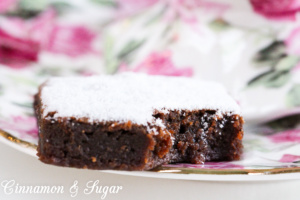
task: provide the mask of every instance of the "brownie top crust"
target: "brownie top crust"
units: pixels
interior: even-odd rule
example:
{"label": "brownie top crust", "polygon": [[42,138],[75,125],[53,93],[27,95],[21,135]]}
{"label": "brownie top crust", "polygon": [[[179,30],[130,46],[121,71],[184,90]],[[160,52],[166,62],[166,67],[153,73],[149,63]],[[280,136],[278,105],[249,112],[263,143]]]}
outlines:
{"label": "brownie top crust", "polygon": [[228,94],[224,87],[218,83],[212,82],[202,81],[190,78],[178,77],[152,76],[143,74],[131,73],[124,73],[116,75],[104,75],[88,77],[73,77],[65,78],[55,77],[48,80],[41,88],[42,113],[45,118],[50,113],[55,113],[53,119],[63,117],[87,118],[90,123],[110,121],[116,121],[125,122],[130,121],[137,124],[146,125],[150,123],[163,127],[163,123],[159,120],[154,121],[153,113],[158,112],[167,112],[170,110],[191,110],[189,111],[204,109],[217,111],[218,115],[225,113],[240,114],[239,106]]}

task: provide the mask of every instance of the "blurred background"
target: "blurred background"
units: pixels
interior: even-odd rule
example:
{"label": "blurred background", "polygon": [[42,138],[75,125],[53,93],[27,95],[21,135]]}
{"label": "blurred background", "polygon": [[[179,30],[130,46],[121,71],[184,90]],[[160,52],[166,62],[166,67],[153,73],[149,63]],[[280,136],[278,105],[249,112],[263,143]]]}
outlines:
{"label": "blurred background", "polygon": [[[6,96],[0,107],[10,108],[12,113],[17,110],[16,105],[28,106],[32,94],[38,85],[50,76],[87,76],[99,74],[112,74],[126,71],[130,71],[171,76],[184,76],[221,82],[241,105],[247,124],[268,121],[300,112],[300,28],[299,19],[300,2],[296,0],[245,0],[241,1],[219,0],[75,0],[71,1],[63,0],[0,0],[0,93]],[[18,97],[9,93],[19,87],[20,91]],[[15,102],[17,97],[19,101]]]}

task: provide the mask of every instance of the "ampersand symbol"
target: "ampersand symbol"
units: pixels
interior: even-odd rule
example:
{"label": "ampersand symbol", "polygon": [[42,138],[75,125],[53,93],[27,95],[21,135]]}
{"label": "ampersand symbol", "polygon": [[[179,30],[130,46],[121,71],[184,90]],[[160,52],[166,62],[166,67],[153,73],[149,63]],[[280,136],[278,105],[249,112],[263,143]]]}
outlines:
{"label": "ampersand symbol", "polygon": [[76,179],[73,184],[70,188],[71,197],[76,197],[78,193],[78,187],[79,189],[78,185],[78,181]]}

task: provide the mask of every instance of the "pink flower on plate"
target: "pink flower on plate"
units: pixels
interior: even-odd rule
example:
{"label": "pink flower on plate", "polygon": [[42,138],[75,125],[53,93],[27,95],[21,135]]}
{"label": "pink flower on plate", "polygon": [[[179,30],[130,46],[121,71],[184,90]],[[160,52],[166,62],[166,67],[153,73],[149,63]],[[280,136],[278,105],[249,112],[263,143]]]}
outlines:
{"label": "pink flower on plate", "polygon": [[206,169],[241,169],[245,168],[243,166],[234,164],[230,162],[206,162],[203,164],[191,164],[185,163],[171,164],[165,165],[163,166],[170,167],[185,168],[189,168]]}
{"label": "pink flower on plate", "polygon": [[3,13],[8,11],[12,8],[16,6],[18,0],[0,0],[0,13]]}
{"label": "pink flower on plate", "polygon": [[56,23],[55,20],[56,20],[56,16],[57,14],[55,10],[51,8],[49,8],[43,12],[37,17],[30,22],[27,34],[34,40],[38,42],[44,47],[48,45],[49,38],[51,34],[52,30]]}
{"label": "pink flower on plate", "polygon": [[272,140],[271,141],[275,143],[279,143],[290,142],[300,143],[300,130],[298,129],[291,129],[293,130],[289,130],[277,133],[273,135],[267,137]]}
{"label": "pink flower on plate", "polygon": [[19,18],[9,18],[5,19],[0,29],[0,63],[16,68],[24,67],[30,63],[38,61],[38,54],[42,51],[66,55],[71,57],[75,57],[90,53],[96,53],[93,49],[92,44],[96,36],[95,33],[80,25],[61,25],[56,22],[56,14],[55,10],[50,8],[42,13],[36,18],[30,21],[26,21]]}
{"label": "pink flower on plate", "polygon": [[300,70],[300,61],[292,70],[292,72],[296,72],[296,71]]}
{"label": "pink flower on plate", "polygon": [[47,46],[45,46],[45,50],[54,53],[67,55],[72,57],[76,57],[82,55],[95,52],[92,47],[92,42],[96,36],[94,33],[82,26],[67,26],[57,25],[53,27],[53,28],[50,35]]}
{"label": "pink flower on plate", "polygon": [[193,75],[193,70],[191,67],[177,68],[174,64],[171,58],[171,53],[170,51],[166,51],[161,53],[155,52],[151,53],[143,62],[131,70],[130,71],[126,65],[122,65],[119,70],[120,72],[124,71],[143,72],[152,75],[156,75],[177,76],[184,76],[189,77]]}
{"label": "pink flower on plate", "polygon": [[135,13],[141,11],[150,6],[151,6],[159,1],[160,0],[117,0],[119,9],[118,11],[120,15],[125,15]]}
{"label": "pink flower on plate", "polygon": [[287,163],[285,162],[292,163],[290,162],[300,161],[300,155],[285,154],[284,154],[280,160],[278,161],[280,162]]}
{"label": "pink flower on plate", "polygon": [[27,38],[19,38],[9,34],[0,28],[0,63],[7,65],[14,68],[20,68],[25,66],[31,62],[34,62],[38,60],[38,53],[40,49],[40,47],[38,43]]}
{"label": "pink flower on plate", "polygon": [[287,20],[292,21],[296,20],[296,15],[300,10],[300,1],[298,0],[250,0],[250,2],[255,12],[269,19],[274,20]]}
{"label": "pink flower on plate", "polygon": [[186,22],[190,24],[198,23],[197,22],[197,16],[199,13],[200,8],[203,11],[208,12],[212,12],[220,18],[227,9],[228,11],[229,5],[222,3],[216,2],[209,0],[164,0],[166,1],[168,6],[168,10],[166,15],[166,19],[171,21],[177,19],[175,18],[179,17]]}
{"label": "pink flower on plate", "polygon": [[[291,31],[291,32],[287,38],[286,37],[285,44],[287,51],[288,54],[293,55],[300,56],[300,27],[298,27]],[[300,70],[300,61],[292,70],[292,72],[294,72]]]}
{"label": "pink flower on plate", "polygon": [[29,32],[33,39],[39,42],[43,50],[54,53],[67,55],[73,57],[75,57],[89,53],[93,53],[92,43],[96,37],[95,33],[80,25],[61,25],[56,22],[56,14],[55,10],[50,8],[44,12],[37,18],[33,21]]}
{"label": "pink flower on plate", "polygon": [[2,129],[6,131],[14,131],[22,135],[20,136],[22,137],[30,136],[36,138],[38,135],[38,131],[36,119],[35,117],[14,116],[13,116],[12,116],[10,120],[0,120],[0,129]]}
{"label": "pink flower on plate", "polygon": [[291,31],[291,32],[285,41],[285,44],[287,48],[287,52],[290,54],[295,55],[299,55],[300,57],[300,27],[298,27]]}

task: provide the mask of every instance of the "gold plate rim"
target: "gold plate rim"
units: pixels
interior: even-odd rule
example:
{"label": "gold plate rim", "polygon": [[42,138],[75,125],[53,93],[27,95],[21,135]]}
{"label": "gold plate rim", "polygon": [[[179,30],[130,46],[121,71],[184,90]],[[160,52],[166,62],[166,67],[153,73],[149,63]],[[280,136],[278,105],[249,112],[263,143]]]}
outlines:
{"label": "gold plate rim", "polygon": [[163,166],[150,171],[162,173],[185,174],[210,175],[271,175],[280,174],[299,173],[300,171],[300,167],[283,168],[267,169],[237,169],[239,170],[233,169],[208,169],[188,168],[167,167]]}
{"label": "gold plate rim", "polygon": [[[210,169],[188,168],[170,167],[168,166],[163,166],[150,170],[150,172],[154,172],[172,174],[188,174],[193,175],[191,174],[202,175],[268,175],[283,174],[296,173],[300,173],[300,167],[283,168],[261,169]],[[11,142],[23,147],[28,148],[36,151],[37,145],[24,140],[20,139],[4,130],[0,129],[0,136],[1,136]]]}
{"label": "gold plate rim", "polygon": [[20,139],[13,135],[2,129],[0,129],[0,136],[1,136],[7,140],[18,145],[23,147],[33,149],[31,150],[36,150],[37,146],[37,145],[24,140]]}

